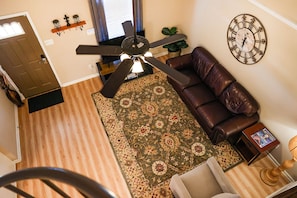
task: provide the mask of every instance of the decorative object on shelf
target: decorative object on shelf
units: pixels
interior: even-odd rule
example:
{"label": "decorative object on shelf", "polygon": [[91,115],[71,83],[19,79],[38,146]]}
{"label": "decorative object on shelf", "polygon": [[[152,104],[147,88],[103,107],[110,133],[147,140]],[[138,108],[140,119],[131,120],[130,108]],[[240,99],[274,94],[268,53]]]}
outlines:
{"label": "decorative object on shelf", "polygon": [[55,27],[56,28],[60,28],[60,26],[61,28],[60,23],[58,19],[55,19],[52,21]]}
{"label": "decorative object on shelf", "polygon": [[227,40],[228,46],[233,56],[240,62],[244,64],[251,65],[256,63],[260,61],[264,55],[266,50],[267,44],[267,39],[265,30],[262,24],[256,17],[249,14],[241,14],[232,19],[228,27],[227,34]]}
{"label": "decorative object on shelf", "polygon": [[24,104],[21,99],[18,93],[14,90],[10,88],[8,83],[4,75],[0,73],[0,85],[1,87],[5,92],[8,99],[19,107],[23,105],[24,105]]}
{"label": "decorative object on shelf", "polygon": [[[59,20],[57,19],[55,19],[52,21],[56,30],[59,30],[61,26]],[[60,37],[61,32],[59,31],[57,31],[57,35],[59,35]],[[52,31],[53,33],[53,30]]]}
{"label": "decorative object on shelf", "polygon": [[66,26],[71,26],[70,21],[69,23],[69,18],[65,13],[64,17],[65,23],[66,21]]}
{"label": "decorative object on shelf", "polygon": [[[165,45],[162,47],[168,49],[169,58],[175,57],[180,55],[181,53],[181,49],[183,48],[187,48],[188,46],[188,45],[185,40],[181,40],[179,41]],[[177,27],[173,27],[169,28],[168,27],[164,27],[163,29],[162,27],[162,34],[167,36],[171,36],[177,34],[178,30],[177,31]]]}
{"label": "decorative object on shelf", "polygon": [[290,139],[288,146],[292,156],[292,159],[290,160],[286,160],[279,166],[275,168],[267,169],[269,168],[262,169],[260,173],[261,180],[266,184],[271,186],[276,185],[282,172],[283,171],[287,169],[292,168],[294,164],[297,160],[297,136],[294,136],[294,137]]}
{"label": "decorative object on shelf", "polygon": [[73,19],[75,23],[79,23],[80,22],[79,15],[75,14],[74,16],[73,14]]}
{"label": "decorative object on shelf", "polygon": [[72,17],[74,21],[71,25],[69,17],[70,19],[70,17],[65,14],[63,19],[65,20],[66,24],[65,26],[61,26],[59,20],[57,19],[55,19],[51,22],[53,23],[55,28],[54,27],[51,31],[52,33],[56,33],[59,37],[60,36],[62,31],[66,30],[71,28],[78,27],[81,29],[79,30],[83,30],[83,25],[87,24],[86,23],[85,21],[80,21],[79,17],[80,16],[76,14]]}

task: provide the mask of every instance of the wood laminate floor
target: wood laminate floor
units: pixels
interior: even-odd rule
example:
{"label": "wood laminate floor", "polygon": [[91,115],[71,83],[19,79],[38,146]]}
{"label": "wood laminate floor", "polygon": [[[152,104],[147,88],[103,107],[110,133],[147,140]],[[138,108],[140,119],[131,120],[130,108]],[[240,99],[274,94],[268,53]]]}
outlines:
{"label": "wood laminate floor", "polygon": [[[17,165],[17,169],[40,166],[52,166],[64,168],[74,171],[87,176],[97,181],[113,191],[122,198],[127,198],[131,197],[127,186],[121,172],[105,132],[91,96],[91,94],[100,90],[102,86],[102,84],[99,78],[94,78],[61,89],[64,97],[64,103],[59,104],[33,113],[29,114],[27,104],[19,109],[20,135],[21,139],[22,161]],[[240,164],[226,172],[228,178],[243,198],[253,198],[264,197],[287,183],[286,179],[282,178],[277,186],[273,187],[268,186],[261,182],[259,176],[259,172],[262,167],[269,167],[273,165],[268,158],[264,158],[248,167],[245,162]],[[28,182],[20,184],[21,187],[26,188],[29,192],[33,192],[39,194],[35,197],[55,197],[50,190],[38,186],[37,181]]]}

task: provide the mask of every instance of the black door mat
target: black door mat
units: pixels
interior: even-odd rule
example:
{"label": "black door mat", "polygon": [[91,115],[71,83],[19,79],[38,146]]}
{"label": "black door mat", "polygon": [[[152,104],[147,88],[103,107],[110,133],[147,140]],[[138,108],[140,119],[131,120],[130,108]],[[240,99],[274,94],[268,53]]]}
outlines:
{"label": "black door mat", "polygon": [[57,90],[53,91],[28,99],[29,113],[31,113],[48,107],[64,102],[63,96],[60,88]]}

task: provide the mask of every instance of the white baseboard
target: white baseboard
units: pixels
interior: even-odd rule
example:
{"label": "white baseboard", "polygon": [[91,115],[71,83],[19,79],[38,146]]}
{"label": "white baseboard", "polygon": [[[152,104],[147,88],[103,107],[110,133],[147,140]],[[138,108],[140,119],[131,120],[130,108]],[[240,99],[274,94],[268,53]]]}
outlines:
{"label": "white baseboard", "polygon": [[15,163],[15,164],[21,161],[22,157],[21,152],[20,134],[19,133],[19,124],[18,113],[18,109],[16,105],[15,106],[15,119],[16,127],[15,125],[16,129],[16,139],[17,159],[12,162]]}
{"label": "white baseboard", "polygon": [[99,77],[99,75],[97,72],[96,74],[92,74],[76,80],[65,83],[62,84],[62,88],[63,87],[69,86],[83,81],[96,77]]}

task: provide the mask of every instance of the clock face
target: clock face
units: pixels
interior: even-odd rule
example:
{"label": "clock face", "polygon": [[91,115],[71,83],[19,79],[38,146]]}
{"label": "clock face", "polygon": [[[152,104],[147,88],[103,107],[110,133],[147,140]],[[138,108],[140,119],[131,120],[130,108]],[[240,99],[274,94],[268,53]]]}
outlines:
{"label": "clock face", "polygon": [[265,30],[263,26],[259,20],[255,17],[249,14],[240,14],[233,19],[230,23],[227,32],[227,38],[228,46],[232,54],[238,61],[242,63],[251,65],[256,63],[264,56],[267,44],[267,40]]}

